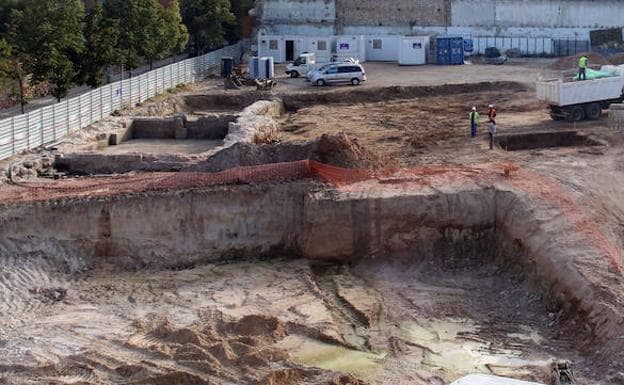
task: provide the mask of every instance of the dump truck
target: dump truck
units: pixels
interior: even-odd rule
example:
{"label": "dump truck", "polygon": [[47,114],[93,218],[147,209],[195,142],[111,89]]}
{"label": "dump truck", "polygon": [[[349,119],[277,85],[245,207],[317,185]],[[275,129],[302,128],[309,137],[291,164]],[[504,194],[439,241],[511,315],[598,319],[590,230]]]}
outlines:
{"label": "dump truck", "polygon": [[603,66],[600,71],[611,73],[611,76],[588,80],[579,80],[565,81],[561,79],[550,79],[536,82],[537,98],[548,103],[551,117],[555,120],[579,121],[584,120],[595,120],[600,117],[603,109],[608,109],[611,103],[621,103],[624,99],[624,66]]}

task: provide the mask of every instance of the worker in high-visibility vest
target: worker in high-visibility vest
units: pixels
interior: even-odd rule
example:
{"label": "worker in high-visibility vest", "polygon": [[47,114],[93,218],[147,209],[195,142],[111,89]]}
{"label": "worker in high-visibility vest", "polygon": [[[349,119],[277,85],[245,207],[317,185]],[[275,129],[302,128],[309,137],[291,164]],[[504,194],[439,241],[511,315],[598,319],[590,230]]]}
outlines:
{"label": "worker in high-visibility vest", "polygon": [[588,58],[584,55],[579,58],[579,67],[578,80],[586,80],[586,70],[588,66]]}
{"label": "worker in high-visibility vest", "polygon": [[469,115],[471,131],[471,138],[475,138],[477,135],[477,129],[479,122],[479,115],[477,111],[476,107],[473,106]]}

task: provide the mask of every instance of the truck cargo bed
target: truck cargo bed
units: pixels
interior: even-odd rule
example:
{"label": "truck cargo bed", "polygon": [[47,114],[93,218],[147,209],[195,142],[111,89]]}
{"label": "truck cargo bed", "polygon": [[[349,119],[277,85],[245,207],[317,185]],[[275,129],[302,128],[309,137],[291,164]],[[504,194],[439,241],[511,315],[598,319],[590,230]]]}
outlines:
{"label": "truck cargo bed", "polygon": [[614,77],[591,80],[566,82],[560,80],[540,81],[536,83],[536,90],[538,99],[546,101],[551,105],[560,106],[565,106],[610,100],[620,98],[624,87],[624,76],[614,76]]}

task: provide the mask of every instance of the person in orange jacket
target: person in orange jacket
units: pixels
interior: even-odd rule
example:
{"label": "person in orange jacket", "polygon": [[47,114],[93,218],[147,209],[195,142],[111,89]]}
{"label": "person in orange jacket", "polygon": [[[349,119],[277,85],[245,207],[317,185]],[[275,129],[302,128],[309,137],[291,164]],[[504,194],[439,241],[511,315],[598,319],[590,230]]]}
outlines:
{"label": "person in orange jacket", "polygon": [[489,142],[489,148],[493,150],[493,139],[496,132],[497,127],[496,120],[497,113],[496,108],[491,104],[489,105],[488,114],[488,118],[489,124],[488,128]]}

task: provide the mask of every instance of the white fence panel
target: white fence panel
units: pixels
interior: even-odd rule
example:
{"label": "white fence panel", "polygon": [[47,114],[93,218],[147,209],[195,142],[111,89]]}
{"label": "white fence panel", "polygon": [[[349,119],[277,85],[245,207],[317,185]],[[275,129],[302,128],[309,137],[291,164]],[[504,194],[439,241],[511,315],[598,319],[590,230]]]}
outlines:
{"label": "white fence panel", "polygon": [[184,60],[143,74],[134,78],[112,83],[60,103],[32,111],[26,114],[0,120],[0,159],[4,159],[23,151],[56,141],[71,132],[86,127],[120,109],[131,107],[181,84],[199,81],[219,67],[220,58],[224,56],[238,57],[243,47],[242,42],[238,44],[194,58]]}
{"label": "white fence panel", "polygon": [[101,98],[102,94],[102,88],[91,91],[91,122],[95,122],[103,118],[102,109],[102,102]]}
{"label": "white fence panel", "polygon": [[14,144],[13,129],[13,118],[5,119],[0,122],[0,158],[6,158],[11,156],[14,152],[13,148]]}
{"label": "white fence panel", "polygon": [[160,68],[155,71],[155,78],[156,94],[160,94],[164,92],[166,89],[164,85],[164,68]]}
{"label": "white fence panel", "polygon": [[54,105],[55,121],[54,123],[56,135],[56,139],[60,138],[68,133],[68,102],[65,102]]}
{"label": "white fence panel", "polygon": [[156,95],[155,90],[156,88],[154,84],[150,84],[152,83],[153,72],[150,72],[143,75],[143,78],[140,79],[141,86],[141,102],[146,100]]}
{"label": "white fence panel", "polygon": [[79,127],[84,128],[91,124],[90,115],[91,102],[90,99],[90,93],[86,93],[79,97],[80,104],[80,108]]}
{"label": "white fence panel", "polygon": [[43,144],[42,131],[42,115],[41,109],[30,112],[27,114],[28,134],[28,147],[29,149],[37,147]]}
{"label": "white fence panel", "polygon": [[14,122],[14,144],[15,142],[14,151],[20,151],[29,149],[28,120],[28,115],[21,115],[13,118]]}
{"label": "white fence panel", "polygon": [[123,109],[129,107],[131,104],[131,82],[129,79],[127,79],[120,82],[121,83],[119,89],[120,87],[121,103],[119,109]]}
{"label": "white fence panel", "polygon": [[67,124],[68,132],[72,132],[76,130],[80,129],[80,97],[68,100],[68,122]]}
{"label": "white fence panel", "polygon": [[54,120],[54,105],[48,106],[41,109],[42,113],[42,142],[47,143],[52,142],[56,140]]}

